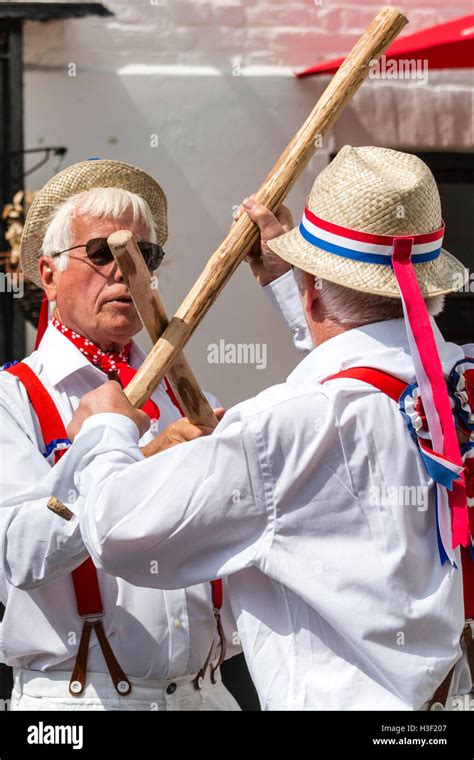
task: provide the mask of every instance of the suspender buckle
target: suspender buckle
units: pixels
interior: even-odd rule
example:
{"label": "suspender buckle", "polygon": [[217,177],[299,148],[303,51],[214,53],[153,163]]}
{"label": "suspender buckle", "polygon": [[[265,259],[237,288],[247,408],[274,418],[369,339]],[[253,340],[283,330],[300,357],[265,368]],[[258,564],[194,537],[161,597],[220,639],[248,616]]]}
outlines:
{"label": "suspender buckle", "polygon": [[97,613],[83,614],[79,616],[84,620],[89,622],[92,624],[97,621],[104,617],[104,612],[100,612],[102,613]]}
{"label": "suspender buckle", "polygon": [[117,692],[122,696],[128,695],[131,691],[132,687],[127,677],[118,662],[106,637],[102,622],[103,613],[80,615],[84,620],[84,624],[79,648],[69,686],[69,691],[72,696],[80,696],[83,691],[85,686],[90,637],[92,629],[95,630],[106,664]]}

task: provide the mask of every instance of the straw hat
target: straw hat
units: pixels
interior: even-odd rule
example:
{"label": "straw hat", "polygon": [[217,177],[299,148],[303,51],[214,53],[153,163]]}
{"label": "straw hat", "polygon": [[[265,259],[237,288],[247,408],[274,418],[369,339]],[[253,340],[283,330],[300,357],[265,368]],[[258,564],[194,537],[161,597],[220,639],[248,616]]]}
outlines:
{"label": "straw hat", "polygon": [[[361,233],[383,236],[422,235],[433,233],[442,227],[440,197],[433,175],[424,162],[416,156],[381,147],[358,147],[344,146],[333,160],[318,176],[307,199],[307,210],[320,220]],[[296,267],[332,282],[354,289],[378,295],[399,298],[400,293],[389,259],[386,265],[355,260],[319,247],[303,236],[301,225],[267,243],[273,252]],[[423,296],[436,296],[459,289],[468,277],[467,271],[460,261],[442,248],[441,253],[432,260],[413,264]]]}
{"label": "straw hat", "polygon": [[20,250],[20,262],[25,276],[42,289],[42,284],[38,270],[38,259],[41,254],[41,248],[46,229],[57,206],[75,194],[97,187],[112,187],[124,189],[141,196],[148,204],[156,224],[157,242],[162,246],[167,238],[167,204],[166,197],[160,186],[153,178],[137,167],[123,162],[106,159],[97,159],[74,164],[54,176],[37,194],[28,212],[23,231]]}

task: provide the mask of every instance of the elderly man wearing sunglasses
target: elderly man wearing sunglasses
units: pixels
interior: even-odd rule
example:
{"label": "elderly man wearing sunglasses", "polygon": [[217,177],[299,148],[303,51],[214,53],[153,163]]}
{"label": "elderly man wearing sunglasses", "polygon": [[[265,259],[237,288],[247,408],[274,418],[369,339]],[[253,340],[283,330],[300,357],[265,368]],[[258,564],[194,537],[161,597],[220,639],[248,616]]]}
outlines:
{"label": "elderly man wearing sunglasses", "polygon": [[[140,319],[107,245],[107,237],[116,230],[127,229],[133,232],[150,272],[161,262],[167,231],[167,204],[161,187],[140,169],[117,161],[95,160],[73,165],[51,179],[34,200],[24,227],[21,255],[24,274],[44,290],[51,318],[36,350],[22,362],[5,365],[0,375],[0,444],[2,453],[0,509],[0,599],[7,607],[0,631],[0,660],[15,668],[11,709],[200,710],[239,710],[238,705],[221,682],[219,666],[225,655],[227,634],[227,657],[240,651],[231,641],[236,629],[228,604],[226,588],[214,581],[171,592],[140,588],[95,569],[82,542],[77,519],[62,520],[47,507],[48,499],[41,495],[41,481],[70,445],[65,430],[83,394],[113,377],[126,386],[145,356],[132,338],[141,328]],[[139,443],[156,452],[203,433],[182,420],[179,406],[167,382],[162,383],[144,409],[154,422]]]}
{"label": "elderly man wearing sunglasses", "polygon": [[[105,266],[113,261],[113,255],[105,237],[91,238],[87,243],[76,245],[68,249],[52,254],[52,259],[74,250],[84,248],[86,252],[86,258],[96,266]],[[136,239],[137,245],[141,253],[150,272],[153,272],[161,262],[164,255],[163,248],[156,243],[144,241],[137,237]],[[83,257],[75,257],[83,261]]]}

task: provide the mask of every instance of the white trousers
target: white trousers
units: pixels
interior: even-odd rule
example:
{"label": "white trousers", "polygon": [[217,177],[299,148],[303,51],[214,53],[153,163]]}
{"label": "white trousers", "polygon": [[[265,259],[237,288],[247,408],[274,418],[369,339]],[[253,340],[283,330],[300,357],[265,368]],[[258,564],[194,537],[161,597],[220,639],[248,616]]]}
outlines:
{"label": "white trousers", "polygon": [[237,711],[241,708],[222,682],[220,671],[216,672],[217,683],[213,685],[210,680],[209,671],[200,690],[196,690],[192,681],[195,676],[184,676],[179,678],[163,680],[137,679],[129,677],[132,689],[128,696],[120,696],[115,688],[109,673],[87,673],[85,689],[80,697],[70,696],[69,689],[70,673],[63,671],[40,671],[13,669],[14,683],[10,705],[12,711],[46,710],[61,711],[87,710],[110,711]]}

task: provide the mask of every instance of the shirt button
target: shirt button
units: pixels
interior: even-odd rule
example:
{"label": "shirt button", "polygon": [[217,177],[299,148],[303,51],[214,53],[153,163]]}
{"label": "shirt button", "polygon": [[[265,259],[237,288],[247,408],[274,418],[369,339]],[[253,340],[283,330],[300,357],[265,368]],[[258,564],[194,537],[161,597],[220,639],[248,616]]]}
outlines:
{"label": "shirt button", "polygon": [[175,628],[179,629],[180,627],[181,629],[181,623],[179,619],[177,617],[174,622]]}
{"label": "shirt button", "polygon": [[166,693],[171,695],[172,694],[176,692],[177,687],[176,683],[170,683],[166,688]]}

